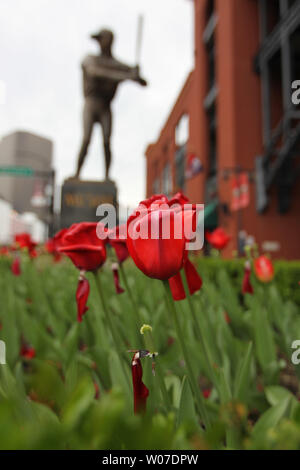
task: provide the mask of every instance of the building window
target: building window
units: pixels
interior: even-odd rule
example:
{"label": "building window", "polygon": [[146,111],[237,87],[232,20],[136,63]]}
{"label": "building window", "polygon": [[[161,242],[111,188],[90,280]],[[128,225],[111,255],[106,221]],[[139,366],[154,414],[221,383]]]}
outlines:
{"label": "building window", "polygon": [[209,130],[209,167],[208,172],[209,176],[215,176],[217,172],[217,156],[216,133],[216,110],[214,105],[208,112]]}
{"label": "building window", "polygon": [[176,191],[179,190],[184,190],[185,188],[185,161],[186,149],[186,145],[182,145],[182,146],[177,148],[175,155],[175,177]]}
{"label": "building window", "polygon": [[153,190],[153,194],[158,194],[160,191],[160,181],[158,177],[156,177],[153,182],[153,187],[152,185]]}
{"label": "building window", "polygon": [[172,191],[171,169],[170,163],[167,163],[164,168],[163,170],[162,179],[162,191],[166,196],[170,196]]}
{"label": "building window", "polygon": [[189,115],[187,114],[183,114],[180,119],[176,127],[175,132],[175,142],[177,147],[180,147],[186,144],[189,138]]}

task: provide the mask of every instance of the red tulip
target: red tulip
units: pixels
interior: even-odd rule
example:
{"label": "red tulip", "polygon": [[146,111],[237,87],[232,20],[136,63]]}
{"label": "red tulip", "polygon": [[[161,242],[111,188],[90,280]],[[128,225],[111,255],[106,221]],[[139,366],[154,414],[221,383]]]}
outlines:
{"label": "red tulip", "polygon": [[53,255],[54,259],[54,262],[59,262],[61,259],[63,255],[59,252],[59,248],[61,245],[63,236],[64,236],[68,229],[64,228],[57,232],[51,240],[50,238],[46,244],[46,247],[49,253]]}
{"label": "red tulip", "polygon": [[119,276],[119,266],[117,263],[113,263],[112,265],[112,269],[114,281],[116,292],[117,294],[121,294],[125,291],[124,290],[120,285]]}
{"label": "red tulip", "polygon": [[26,359],[30,359],[29,360],[35,357],[36,353],[35,349],[34,348],[30,346],[25,343],[23,343],[20,350],[20,356],[21,356]]}
{"label": "red tulip", "polygon": [[16,234],[15,237],[15,242],[18,248],[27,248],[29,253],[30,257],[34,257],[38,255],[37,254],[35,250],[37,243],[33,241],[30,234],[25,232],[24,233]]}
{"label": "red tulip", "polygon": [[211,393],[211,389],[203,389],[202,392],[204,398],[207,399],[210,397]]}
{"label": "red tulip", "polygon": [[267,256],[263,255],[261,255],[261,256],[254,260],[254,270],[257,277],[261,282],[267,283],[271,281],[274,277],[274,269],[273,265],[271,261]]}
{"label": "red tulip", "polygon": [[53,254],[55,251],[55,246],[53,238],[51,238],[47,240],[45,244],[45,247],[49,254]]}
{"label": "red tulip", "polygon": [[5,256],[9,255],[9,248],[6,246],[2,246],[0,249],[0,255]]}
{"label": "red tulip", "polygon": [[98,237],[97,232],[98,223],[81,222],[83,223],[73,224],[69,229],[59,232],[54,240],[58,252],[66,254],[77,268],[81,271],[76,293],[77,313],[77,320],[81,323],[83,315],[88,311],[87,303],[90,289],[88,281],[84,276],[84,271],[95,271],[102,266],[106,259],[106,255],[105,242]]}
{"label": "red tulip", "polygon": [[141,203],[136,211],[128,220],[127,227],[128,231],[127,246],[130,254],[138,268],[149,277],[164,280],[168,279],[178,273],[183,266],[186,256],[186,244],[189,239],[184,236],[184,231],[188,223],[196,222],[196,212],[195,208],[191,206],[191,210],[171,209],[165,199],[157,199],[149,206],[149,199],[143,207]]}
{"label": "red tulip", "polygon": [[90,290],[89,282],[88,281],[84,276],[82,273],[79,278],[79,280],[76,293],[77,311],[77,318],[78,322],[82,322],[82,318],[85,313],[87,312],[88,308],[87,306],[86,306]]}
{"label": "red tulip", "polygon": [[19,276],[21,273],[20,260],[19,256],[15,256],[15,257],[11,266],[11,270],[14,276]]}
{"label": "red tulip", "polygon": [[125,224],[124,225],[118,226],[113,229],[108,231],[108,236],[107,240],[108,242],[112,247],[114,249],[119,262],[120,263],[124,262],[129,256],[129,251],[128,251],[126,239],[127,235],[127,228]]}
{"label": "red tulip", "polygon": [[149,393],[149,391],[142,381],[143,372],[141,363],[140,358],[150,355],[148,351],[137,351],[134,355],[132,359],[132,375],[134,398],[134,414],[143,413],[146,411],[146,404]]}
{"label": "red tulip", "polygon": [[231,237],[227,235],[225,231],[220,227],[211,232],[206,231],[205,235],[207,240],[215,249],[220,250],[224,249],[227,245],[231,238]]}
{"label": "red tulip", "polygon": [[53,238],[52,238],[55,251],[57,251],[61,244],[62,239],[69,229],[65,228],[63,229],[62,229],[55,234]]}
{"label": "red tulip", "polygon": [[159,195],[154,195],[147,199],[140,202],[139,206],[143,206],[147,208],[150,208],[152,205],[157,203],[162,204],[166,204],[168,203],[168,199],[165,195],[161,194]]}
{"label": "red tulip", "polygon": [[252,294],[254,293],[253,287],[250,281],[250,276],[251,272],[250,263],[249,261],[246,261],[245,265],[244,274],[242,285],[242,293],[245,294],[247,293]]}
{"label": "red tulip", "polygon": [[189,201],[183,194],[179,193],[169,201],[164,195],[156,195],[142,202],[134,213],[128,220],[127,228],[128,232],[127,245],[130,254],[138,268],[149,277],[164,280],[168,280],[174,300],[181,300],[185,298],[185,294],[179,270],[184,267],[189,288],[191,294],[200,289],[202,284],[202,280],[188,258],[186,245],[197,222],[197,209],[195,205],[184,206]]}
{"label": "red tulip", "polygon": [[81,222],[83,223],[74,224],[65,232],[59,241],[58,251],[67,255],[78,269],[88,271],[94,271],[103,265],[106,259],[106,251],[104,241],[98,238],[96,231],[97,223]]}

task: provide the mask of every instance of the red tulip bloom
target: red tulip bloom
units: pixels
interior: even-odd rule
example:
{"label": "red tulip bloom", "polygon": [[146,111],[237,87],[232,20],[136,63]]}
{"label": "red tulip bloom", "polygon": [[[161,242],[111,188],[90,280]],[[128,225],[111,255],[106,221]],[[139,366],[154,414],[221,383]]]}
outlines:
{"label": "red tulip bloom", "polygon": [[55,251],[59,250],[58,249],[61,245],[61,241],[65,234],[66,234],[68,230],[69,229],[65,228],[57,232],[52,239]]}
{"label": "red tulip bloom", "polygon": [[8,256],[9,254],[9,248],[6,246],[2,246],[0,249],[0,255],[4,256]]}
{"label": "red tulip bloom", "polygon": [[96,231],[97,223],[81,222],[83,223],[74,224],[64,233],[59,242],[58,251],[67,255],[78,269],[88,271],[94,271],[102,266],[106,259],[106,251],[104,241],[98,238]]}
{"label": "red tulip bloom", "polygon": [[211,393],[212,390],[210,389],[203,389],[202,392],[204,398],[207,399],[210,397]]}
{"label": "red tulip bloom", "polygon": [[126,238],[127,236],[127,227],[124,223],[124,225],[118,226],[111,230],[108,230],[107,235],[107,241],[112,247],[115,251],[119,263],[123,263],[129,256],[129,251],[128,251]]}
{"label": "red tulip bloom", "polygon": [[252,294],[254,293],[253,287],[250,281],[251,269],[249,260],[248,262],[247,260],[245,264],[244,275],[242,285],[242,293],[245,294],[247,293]]}
{"label": "red tulip bloom", "polygon": [[20,356],[22,356],[24,358],[29,360],[35,357],[36,353],[35,349],[34,348],[30,346],[25,343],[23,343],[20,350]]}
{"label": "red tulip bloom", "polygon": [[54,262],[58,262],[61,260],[62,256],[62,254],[57,251],[57,246],[54,239],[55,238],[51,238],[45,243],[45,247],[48,252],[48,253],[52,255],[54,259]]}
{"label": "red tulip bloom", "polygon": [[[196,211],[194,208],[184,211],[180,209],[171,209],[164,199],[161,200],[157,199],[151,204],[142,206],[142,202],[133,215],[129,217],[127,225],[128,232],[127,245],[130,254],[138,268],[149,277],[164,280],[168,279],[176,274],[183,266],[186,256],[185,257],[187,239],[184,234],[184,229],[186,225],[196,219]],[[178,236],[178,230],[183,233]]]}
{"label": "red tulip bloom", "polygon": [[145,351],[137,351],[134,355],[132,359],[132,375],[134,398],[134,414],[143,413],[146,411],[146,404],[149,393],[149,391],[142,381],[143,372],[141,363],[140,358],[145,357],[149,355],[149,351]]}
{"label": "red tulip bloom", "polygon": [[88,280],[81,274],[79,278],[79,280],[76,293],[77,311],[77,318],[78,322],[82,322],[82,318],[85,313],[87,312],[88,308],[86,304],[87,304],[88,296],[89,296],[90,288]]}
{"label": "red tulip bloom", "polygon": [[103,265],[106,259],[106,255],[105,242],[98,237],[97,232],[98,223],[81,222],[83,223],[73,224],[70,228],[60,232],[55,241],[58,252],[66,254],[77,268],[81,271],[76,293],[77,313],[77,320],[81,322],[83,316],[89,308],[86,306],[90,289],[88,281],[84,276],[84,271],[95,271]]}
{"label": "red tulip bloom", "polygon": [[15,257],[11,266],[11,270],[14,276],[19,276],[21,273],[20,260],[19,256],[15,256]]}
{"label": "red tulip bloom", "polygon": [[53,238],[51,238],[47,240],[45,244],[45,247],[49,254],[53,254],[55,251],[55,246]]}
{"label": "red tulip bloom", "polygon": [[261,255],[261,256],[254,260],[254,270],[257,278],[262,282],[267,283],[271,281],[274,277],[274,269],[273,265],[271,261],[267,256],[263,255]]}
{"label": "red tulip bloom", "polygon": [[166,204],[168,203],[168,199],[165,195],[161,194],[157,195],[154,195],[147,199],[140,202],[139,206],[143,206],[147,208],[149,208],[154,204],[158,203],[162,204],[162,203]]}
{"label": "red tulip bloom", "polygon": [[33,241],[30,234],[23,232],[25,233],[16,234],[15,237],[15,242],[18,248],[24,249],[27,248],[29,253],[30,257],[35,257],[37,254],[35,250],[37,243]]}
{"label": "red tulip bloom", "polygon": [[224,249],[227,245],[231,238],[231,237],[227,235],[225,231],[220,227],[211,232],[206,231],[205,235],[207,240],[215,249],[220,250]]}
{"label": "red tulip bloom", "polygon": [[192,205],[182,208],[187,200],[183,195],[178,195],[169,201],[164,195],[155,195],[140,204],[134,214],[128,219],[127,228],[128,232],[127,245],[130,254],[138,268],[149,277],[169,281],[174,300],[180,300],[186,297],[179,271],[184,268],[187,278],[190,294],[201,288],[202,280],[193,266],[188,259],[186,246],[191,237],[192,231],[196,228],[197,216],[196,206]]}

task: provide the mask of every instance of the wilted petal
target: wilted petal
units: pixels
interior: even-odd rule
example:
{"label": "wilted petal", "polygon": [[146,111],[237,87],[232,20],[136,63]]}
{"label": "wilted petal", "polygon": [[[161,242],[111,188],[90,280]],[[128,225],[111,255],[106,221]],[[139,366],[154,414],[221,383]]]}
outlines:
{"label": "wilted petal", "polygon": [[88,309],[86,305],[88,298],[90,290],[90,288],[89,283],[87,279],[83,277],[80,277],[79,280],[76,293],[77,311],[77,318],[78,322],[82,322],[82,318]]}
{"label": "wilted petal", "polygon": [[142,377],[143,373],[142,367],[140,359],[140,353],[138,352],[133,355],[132,361],[132,378],[133,382],[134,402],[134,414],[143,413],[146,411],[146,404],[149,393],[148,389],[142,381]]}
{"label": "wilted petal", "polygon": [[112,266],[112,270],[113,274],[115,287],[117,295],[118,294],[122,294],[124,291],[124,290],[120,285],[119,274],[118,265],[119,264],[115,263]]}
{"label": "wilted petal", "polygon": [[11,270],[13,274],[13,275],[18,276],[21,274],[20,258],[17,256],[16,256],[13,261],[12,265],[11,266]]}
{"label": "wilted petal", "polygon": [[251,275],[250,263],[246,261],[245,266],[244,275],[242,285],[242,293],[244,294],[246,293],[253,294],[254,292],[252,285],[250,281],[250,273]]}

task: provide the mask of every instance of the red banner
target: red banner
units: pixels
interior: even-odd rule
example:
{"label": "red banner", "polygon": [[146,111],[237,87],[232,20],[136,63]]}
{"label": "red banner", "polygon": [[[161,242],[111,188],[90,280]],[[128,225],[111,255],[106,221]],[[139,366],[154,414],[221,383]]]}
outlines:
{"label": "red banner", "polygon": [[249,205],[250,200],[249,187],[249,182],[248,173],[244,172],[237,175],[233,175],[231,184],[232,188],[231,211],[236,211],[240,209],[245,208]]}

